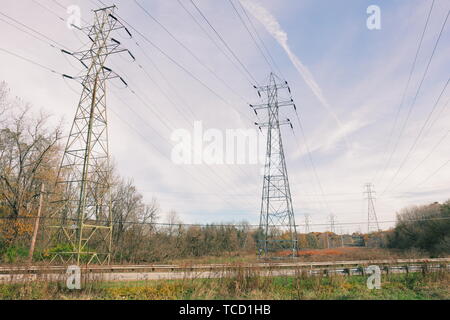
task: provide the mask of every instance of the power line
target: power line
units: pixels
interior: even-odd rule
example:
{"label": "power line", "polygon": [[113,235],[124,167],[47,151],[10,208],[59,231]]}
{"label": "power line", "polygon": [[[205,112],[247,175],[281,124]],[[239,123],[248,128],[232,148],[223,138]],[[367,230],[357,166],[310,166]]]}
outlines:
{"label": "power line", "polygon": [[[0,50],[16,57],[26,61],[42,68],[48,71],[56,74],[63,75],[62,73],[57,72],[52,69],[30,59],[23,57],[5,49],[1,48],[0,49]],[[123,118],[113,111],[119,119],[123,121],[124,122],[126,122]],[[227,203],[231,204],[232,207],[234,207],[234,204],[229,203],[228,200],[222,198],[222,200],[226,202]],[[53,42],[55,42],[53,40],[42,34],[43,36]],[[128,126],[136,131],[133,127],[126,123]],[[139,97],[132,89],[133,94],[135,94],[139,99]],[[195,179],[198,179],[194,176],[191,176]],[[133,111],[131,108],[129,109]]]}
{"label": "power line", "polygon": [[[42,4],[36,0],[32,0],[33,2],[48,12],[55,16],[59,19],[65,22],[66,20],[55,12],[46,6]],[[53,2],[57,3],[56,1]]]}
{"label": "power line", "polygon": [[[305,145],[310,163],[317,181],[323,200],[330,214],[332,213],[332,211],[324,191],[321,181],[317,172],[316,166],[310,149],[307,140],[305,131],[301,120],[298,114],[297,110],[295,110],[297,120],[299,124],[299,126]],[[298,145],[298,140],[296,138],[295,140]],[[295,132],[294,135],[295,137]]]}
{"label": "power line", "polygon": [[[174,130],[174,127],[170,126],[168,121],[164,120],[157,114],[152,110],[150,110],[158,116],[161,121],[169,130],[169,131]],[[209,164],[207,168],[208,168],[214,175],[220,179],[223,184],[227,184],[227,183],[222,177],[209,167]],[[139,96],[137,94],[135,91],[135,90],[130,89],[133,94],[144,104],[146,105],[146,102]],[[244,170],[239,166],[237,168],[245,175],[246,175],[251,179],[253,178]],[[141,67],[149,77],[151,76]],[[164,139],[170,144],[171,143],[168,139]],[[186,117],[185,119],[189,124],[189,122]],[[233,187],[234,189],[234,184]]]}
{"label": "power line", "polygon": [[[170,132],[174,128],[169,125],[167,120],[162,119],[160,115],[154,111],[142,97],[136,93],[137,92],[129,87],[128,88],[132,94],[136,96],[136,98],[154,114],[166,127]],[[226,184],[225,180],[219,175],[209,167],[208,168],[215,176],[221,180],[222,184]],[[146,124],[153,130],[164,140],[166,140],[170,145],[170,141],[166,138],[162,136],[155,130],[145,121]],[[138,115],[133,109],[129,108],[138,118],[142,120],[143,118]],[[226,199],[222,198],[220,199],[222,200],[234,207],[235,206],[226,200]],[[126,103],[120,98],[116,95],[117,100],[118,99],[124,104],[128,107]],[[145,71],[142,67],[141,65],[141,69]],[[147,75],[149,76],[148,72]],[[239,168],[242,170],[240,167]]]}
{"label": "power line", "polygon": [[449,160],[446,162],[441,166],[437,169],[431,174],[423,180],[423,181],[416,185],[416,187],[418,187],[426,183],[427,182],[433,177],[437,174],[449,164],[450,164],[450,160]]}
{"label": "power line", "polygon": [[[52,69],[41,64],[26,58],[18,55],[5,49],[0,48],[0,50],[24,60],[28,62],[38,66],[46,70],[56,74],[63,75],[62,73],[57,72]],[[144,105],[148,107],[148,105],[134,90],[130,89],[130,90]],[[50,41],[55,42],[50,38],[37,31],[34,31],[37,33],[41,35]],[[167,122],[160,118],[161,122],[166,125],[169,130],[174,129],[169,126],[168,127]],[[226,182],[218,175],[208,167],[214,175],[221,179],[222,183]],[[221,199],[230,204],[234,207],[234,205],[230,203],[225,199]],[[119,119],[124,120],[119,116],[118,115]],[[155,113],[156,116],[159,117],[159,115]],[[140,117],[136,114],[138,117],[142,119],[142,117]],[[153,111],[150,107],[149,110]],[[21,24],[19,21],[16,22]],[[130,108],[130,110],[135,111]],[[158,135],[159,133],[155,131]],[[160,135],[160,137],[164,138]],[[124,104],[123,100],[122,101]]]}
{"label": "power line", "polygon": [[448,136],[450,132],[448,130],[443,137],[437,142],[431,150],[419,163],[416,167],[407,174],[403,180],[402,180],[392,189],[390,190],[395,190],[399,186],[405,182],[410,176],[416,172],[419,167],[429,159],[429,158],[438,148],[445,140]]}
{"label": "power line", "polygon": [[[438,104],[450,81],[450,77],[446,84],[441,92],[437,101],[433,107],[417,136],[414,141],[413,145],[412,145],[403,161],[398,169],[391,182],[392,185],[392,183],[398,175],[405,164],[406,164],[409,157],[417,145],[418,142],[424,130],[436,108]],[[405,181],[422,163],[426,161],[431,154],[435,151],[440,144],[441,144],[448,134],[448,131],[444,136],[435,146],[427,156],[420,162],[418,166],[409,173],[406,178],[402,180],[399,184],[396,185],[396,187]],[[385,191],[384,190],[383,194],[387,191],[389,186],[388,186]]]}
{"label": "power line", "polygon": [[240,0],[237,0],[238,3],[240,7],[250,24],[257,37],[260,41],[268,56],[269,57],[280,76],[281,76],[285,79],[284,75],[283,74],[277,64],[275,60],[265,44],[265,43],[260,35],[257,30],[257,29],[248,14],[246,9],[242,6],[242,4]]}
{"label": "power line", "polygon": [[[143,99],[137,94],[135,90],[129,88],[132,94],[136,96],[141,102],[143,104],[153,113],[158,117],[160,121],[164,124],[169,131],[174,129],[172,127],[168,125],[168,121],[161,118],[161,116],[154,111],[153,108],[149,107],[149,106],[144,99]],[[210,168],[208,167],[209,170],[225,184],[227,183],[221,178],[223,177],[220,176]],[[139,65],[139,66],[146,75],[146,76],[151,78],[150,74],[141,66],[143,65]],[[139,45],[140,44],[136,43],[141,49],[144,53],[147,58],[151,60],[150,58],[145,52]],[[238,167],[244,174],[248,175],[248,173],[242,169],[243,168]],[[158,135],[164,139],[170,144],[170,141],[165,138],[164,138],[157,132]],[[164,93],[160,87],[158,86],[160,90]],[[189,122],[186,118],[184,119]],[[165,96],[168,98],[166,94]]]}
{"label": "power line", "polygon": [[[210,228],[219,227],[244,227],[259,228],[259,225],[245,223],[237,224],[230,223],[230,224],[213,223],[207,224],[183,223],[169,223],[128,221],[120,222],[126,225],[138,225],[161,226],[175,226],[198,227]],[[402,223],[420,222],[435,221],[443,221],[450,220],[450,217],[440,217],[438,218],[432,218],[412,219],[402,220],[400,221],[396,220],[392,220],[378,221],[379,224]],[[37,217],[0,217],[0,221],[6,221],[10,220],[14,221],[19,220],[33,220]],[[349,226],[354,225],[362,225],[368,222],[335,222],[334,225],[337,226],[341,226],[345,225]],[[310,223],[309,226],[330,226],[330,221],[325,223]],[[41,217],[40,220],[52,220],[55,218],[47,217]],[[79,220],[75,218],[67,218],[68,221],[76,222]],[[96,220],[97,223],[104,223],[108,221]],[[295,224],[298,226],[305,226],[305,224]],[[282,227],[282,225],[274,225],[274,227]],[[117,223],[117,221],[113,221],[113,225]]]}
{"label": "power line", "polygon": [[193,112],[192,107],[185,99],[181,98],[181,96],[177,89],[174,87],[168,79],[155,62],[140,45],[137,41],[136,44],[141,51],[144,56],[151,64],[153,68],[157,71],[160,76],[161,77],[180,100],[183,104],[183,105],[187,106],[187,110],[188,110],[192,119],[196,119],[199,117]]}
{"label": "power line", "polygon": [[245,22],[241,15],[238,11],[232,0],[228,0],[237,16],[246,30],[252,40],[264,59],[269,67],[270,71],[274,71],[271,64],[270,63],[264,52],[256,40],[253,34]]}
{"label": "power line", "polygon": [[39,67],[48,71],[55,74],[63,76],[63,74],[59,72],[54,70],[50,67],[46,66],[28,58],[22,56],[6,49],[2,48],[0,48],[0,52],[1,51],[17,58],[25,61]]}
{"label": "power line", "polygon": [[0,22],[1,21],[18,30],[32,37],[37,40],[49,45],[50,47],[55,48],[56,48],[56,46],[49,42],[43,39],[28,31],[20,28],[19,26],[13,24],[6,20],[2,18],[0,18]]}
{"label": "power line", "polygon": [[193,0],[189,0],[195,8],[202,17],[214,32],[217,35],[220,40],[232,55],[245,71],[250,77],[253,81],[254,84],[258,85],[258,81],[256,81],[256,80],[248,70],[241,60],[239,59],[235,53],[224,39],[217,30],[211,23],[207,18],[205,15],[195,3]]}
{"label": "power line", "polygon": [[[439,44],[443,31],[447,23],[450,12],[450,10],[448,10],[447,14],[436,41],[431,55],[429,59],[425,70],[420,82],[419,87],[418,87],[412,103],[409,110],[408,114],[403,126],[399,140],[403,133],[407,123],[412,113],[412,111],[415,105],[423,84],[426,76],[428,73],[429,69],[437,48]],[[393,177],[390,181],[385,189],[382,194],[384,194],[388,189],[398,175],[400,171],[403,167],[410,155],[422,133],[424,128],[428,122],[430,118],[436,107],[436,103],[432,109],[431,113],[425,122],[424,126],[419,133],[413,145],[409,151],[398,169]],[[442,91],[437,102],[438,104],[444,92],[445,91],[450,80],[449,78]]]}
{"label": "power line", "polygon": [[[138,131],[135,127],[128,123],[125,119],[115,112],[113,111],[118,119],[125,123],[129,128],[137,134],[145,141],[146,141],[157,151],[165,158],[169,160],[171,159],[153,143],[153,141],[148,140],[148,138]],[[205,184],[204,181],[200,180],[199,178],[188,171],[183,167],[180,167],[181,169],[199,183],[208,189],[210,188],[209,185]],[[156,132],[148,123],[148,122],[142,119],[145,119],[141,117],[120,98],[118,98],[119,100],[140,119],[144,121],[152,130]],[[237,209],[234,204],[233,204],[226,199],[217,194],[218,197],[223,201],[228,204]],[[164,137],[160,136],[162,139],[166,139]]]}
{"label": "power line", "polygon": [[199,28],[215,46],[227,59],[235,68],[250,84],[251,85],[253,85],[252,80],[242,69],[225,51],[222,47],[218,45],[215,39],[211,36],[197,19],[186,7],[182,2],[181,0],[177,0],[178,3],[182,8],[189,16],[195,23]]}
{"label": "power line", "polygon": [[226,87],[234,94],[242,100],[246,101],[247,100],[234,89],[222,78],[213,70],[209,67],[190,49],[171,32],[155,17],[147,10],[136,0],[133,0],[136,4],[147,16],[155,22],[176,42],[182,47],[201,65],[220,82]]}
{"label": "power line", "polygon": [[[227,100],[221,99],[229,105],[239,113],[245,117],[250,120],[250,118],[244,114],[239,110],[237,109],[226,101]],[[135,28],[125,21],[123,22],[128,25],[134,30],[138,32],[139,35],[139,31],[135,30],[137,29]],[[143,36],[144,40],[148,40],[148,38],[143,35],[141,33],[141,36]],[[248,174],[241,169],[243,168],[238,167],[244,174]],[[222,181],[224,181],[223,180],[220,176],[215,173],[214,173],[218,178],[219,176]],[[123,20],[120,16],[116,15],[122,20]],[[198,78],[195,78],[202,83]],[[136,43],[139,47],[140,47],[138,43]],[[209,167],[208,168],[212,171]],[[142,47],[141,49],[143,50]],[[187,71],[186,68],[185,70]]]}
{"label": "power line", "polygon": [[[220,175],[209,166],[206,166],[206,167],[213,175],[214,176],[220,180],[222,186],[228,184]],[[134,90],[130,88],[130,90],[141,102],[145,104],[145,102]],[[167,141],[168,144],[170,144],[170,141],[165,137],[163,137],[160,135],[161,138]],[[230,204],[228,201],[221,197],[221,199]],[[168,156],[164,155],[168,160],[171,160]],[[167,123],[165,124],[169,127],[167,128],[171,128]],[[142,117],[139,117],[140,119],[144,121]],[[160,119],[163,123],[164,123],[164,120]],[[189,172],[183,168],[185,167],[181,167],[187,172]],[[232,188],[236,187],[233,184]],[[206,184],[204,185],[208,188],[209,188]],[[233,207],[235,206],[233,205],[232,205]]]}
{"label": "power line", "polygon": [[35,33],[44,38],[52,43],[56,44],[58,47],[64,49],[68,49],[64,45],[56,41],[55,41],[42,33],[33,28],[26,25],[14,18],[13,18],[6,14],[0,11],[0,15],[3,16],[19,25]]}
{"label": "power line", "polygon": [[196,76],[190,71],[167,53],[153,42],[146,36],[130,24],[125,20],[118,16],[121,20],[140,36],[170,61],[183,71],[201,85],[209,91],[227,105],[231,106],[234,109],[240,114],[245,117],[248,117],[240,111],[234,108],[234,106],[222,96],[213,89],[203,81]]}
{"label": "power line", "polygon": [[[383,153],[383,158],[387,153],[393,137],[395,128],[396,128],[399,119],[400,113],[403,107],[406,97],[407,93],[409,89],[413,74],[415,70],[420,52],[422,47],[423,40],[427,30],[432,12],[434,6],[435,0],[432,0],[431,6],[428,13],[424,27],[422,32],[412,65],[410,70],[408,78],[401,100],[399,107],[398,107],[394,122],[389,134],[388,142]],[[402,133],[401,133],[395,144],[393,149],[387,161],[381,171],[381,176],[377,179],[380,171],[379,169],[372,181],[381,181],[387,168],[390,164],[392,160],[393,154],[396,152]]]}

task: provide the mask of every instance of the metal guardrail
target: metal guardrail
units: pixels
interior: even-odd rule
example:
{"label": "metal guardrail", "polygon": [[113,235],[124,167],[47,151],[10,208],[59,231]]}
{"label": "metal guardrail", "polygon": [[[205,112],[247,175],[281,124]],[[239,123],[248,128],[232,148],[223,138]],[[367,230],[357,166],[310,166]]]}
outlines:
{"label": "metal guardrail", "polygon": [[[359,268],[370,265],[387,266],[385,265],[402,267],[402,265],[420,265],[420,269],[424,265],[445,265],[450,263],[450,258],[440,258],[436,259],[395,259],[373,260],[344,261],[320,262],[273,263],[235,264],[212,264],[190,265],[132,265],[88,266],[80,266],[83,273],[114,273],[155,272],[159,271],[170,272],[216,271],[239,269],[252,269],[265,270],[288,269],[328,269],[336,269],[343,270]],[[50,266],[46,265],[38,266],[25,266],[0,266],[0,274],[33,274],[62,273],[66,272],[67,266]],[[343,268],[335,268],[339,266]]]}

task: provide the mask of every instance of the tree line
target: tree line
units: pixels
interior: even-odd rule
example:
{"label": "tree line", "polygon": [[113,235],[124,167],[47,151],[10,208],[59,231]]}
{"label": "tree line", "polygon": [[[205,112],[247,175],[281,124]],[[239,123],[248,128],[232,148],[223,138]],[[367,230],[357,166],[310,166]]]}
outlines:
{"label": "tree line", "polygon": [[[34,112],[32,106],[16,97],[12,97],[5,83],[0,83],[0,262],[14,262],[27,256],[38,210],[41,186],[46,185],[46,192],[43,198],[42,220],[50,219],[54,212],[54,202],[60,192],[64,192],[55,187],[59,167],[63,153],[65,140],[62,131],[62,124],[43,112]],[[113,262],[155,262],[190,257],[234,255],[245,253],[256,253],[257,229],[243,221],[239,226],[227,225],[191,226],[183,225],[176,212],[164,213],[156,199],[146,202],[132,181],[121,176],[114,167],[110,167],[113,229],[112,240]],[[360,238],[367,244],[403,249],[418,248],[436,254],[448,253],[450,249],[450,202],[406,209],[399,214],[397,226],[381,236],[376,234],[363,236],[354,234],[353,238]],[[312,232],[298,235],[299,248],[323,248],[341,246],[349,243],[352,239],[352,235],[340,236],[330,232]],[[36,249],[36,258],[46,251],[45,243],[38,240],[45,238],[46,228],[41,227],[38,233]],[[425,221],[417,221],[425,218],[432,219]],[[166,225],[156,224],[167,221]],[[437,220],[442,217],[448,220]]]}

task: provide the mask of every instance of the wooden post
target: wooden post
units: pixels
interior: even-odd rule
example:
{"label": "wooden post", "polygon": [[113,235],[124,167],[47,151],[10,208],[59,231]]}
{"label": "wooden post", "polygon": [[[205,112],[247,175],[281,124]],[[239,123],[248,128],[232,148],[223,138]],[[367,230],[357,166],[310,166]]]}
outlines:
{"label": "wooden post", "polygon": [[45,187],[43,183],[42,183],[40,192],[39,197],[39,203],[37,215],[35,222],[30,248],[28,261],[30,262],[28,263],[32,263],[35,246],[37,236],[38,232],[41,214],[43,202],[43,196],[45,189]]}

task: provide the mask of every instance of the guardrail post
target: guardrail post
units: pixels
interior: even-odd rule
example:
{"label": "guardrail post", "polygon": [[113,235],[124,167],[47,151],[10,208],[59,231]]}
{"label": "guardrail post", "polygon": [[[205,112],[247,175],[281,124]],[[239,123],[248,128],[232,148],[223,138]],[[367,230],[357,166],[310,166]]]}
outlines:
{"label": "guardrail post", "polygon": [[384,267],[384,269],[387,275],[389,275],[390,271],[390,267],[388,265]]}

